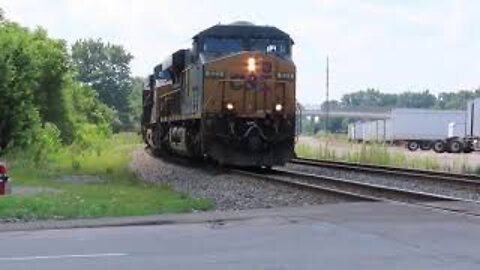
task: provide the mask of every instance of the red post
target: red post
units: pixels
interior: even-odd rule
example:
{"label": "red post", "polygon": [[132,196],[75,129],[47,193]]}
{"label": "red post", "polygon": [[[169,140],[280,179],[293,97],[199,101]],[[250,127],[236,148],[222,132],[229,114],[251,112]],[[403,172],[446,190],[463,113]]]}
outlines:
{"label": "red post", "polygon": [[2,164],[0,164],[0,196],[2,195],[6,195],[7,191],[7,184],[8,178],[7,173],[7,169],[6,165]]}

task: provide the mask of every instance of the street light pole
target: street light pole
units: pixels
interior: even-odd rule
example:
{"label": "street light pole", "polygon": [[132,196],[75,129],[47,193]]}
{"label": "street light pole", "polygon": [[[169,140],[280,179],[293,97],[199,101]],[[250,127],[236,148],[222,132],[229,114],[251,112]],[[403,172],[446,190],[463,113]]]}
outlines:
{"label": "street light pole", "polygon": [[329,58],[327,55],[326,70],[326,105],[325,109],[326,113],[325,124],[325,129],[326,133],[328,133],[329,121],[329,114],[330,110],[329,101]]}

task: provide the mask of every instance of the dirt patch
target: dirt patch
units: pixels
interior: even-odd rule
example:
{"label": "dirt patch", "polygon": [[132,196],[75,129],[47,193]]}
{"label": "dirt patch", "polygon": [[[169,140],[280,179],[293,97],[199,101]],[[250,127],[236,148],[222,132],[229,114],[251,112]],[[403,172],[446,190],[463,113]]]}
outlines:
{"label": "dirt patch", "polygon": [[45,193],[58,193],[63,192],[62,190],[50,188],[34,187],[13,187],[10,195],[17,196],[31,196],[40,194]]}
{"label": "dirt patch", "polygon": [[101,176],[87,175],[68,175],[66,176],[62,176],[56,179],[57,182],[73,184],[81,185],[96,184],[100,184],[105,183],[105,180],[100,177]]}

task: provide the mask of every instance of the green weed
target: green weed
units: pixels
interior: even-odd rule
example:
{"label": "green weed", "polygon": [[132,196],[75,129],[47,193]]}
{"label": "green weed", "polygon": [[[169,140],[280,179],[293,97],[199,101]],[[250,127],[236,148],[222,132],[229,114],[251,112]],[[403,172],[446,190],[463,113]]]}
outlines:
{"label": "green weed", "polygon": [[[213,207],[213,202],[208,199],[193,199],[176,192],[165,186],[161,187],[148,185],[138,181],[135,175],[128,168],[132,151],[141,147],[139,136],[133,134],[117,134],[108,139],[103,140],[100,152],[95,149],[87,148],[77,153],[76,157],[72,153],[73,146],[63,148],[48,157],[49,162],[42,166],[38,166],[33,162],[17,159],[9,160],[14,187],[47,187],[61,191],[56,193],[42,194],[29,197],[8,196],[0,198],[0,220],[18,219],[23,220],[85,218],[112,216],[135,216],[168,213],[188,212],[194,210],[207,210]],[[97,183],[83,184],[65,182],[57,180],[62,176],[71,176],[73,175],[91,175],[97,177],[103,181]]]}
{"label": "green weed", "polygon": [[[439,161],[433,157],[421,157],[415,158],[407,157],[404,153],[388,151],[388,146],[383,144],[362,144],[358,149],[357,145],[350,144],[352,150],[347,152],[346,154],[340,154],[327,143],[320,143],[318,147],[312,147],[311,145],[301,144],[297,144],[295,149],[297,156],[307,158],[322,159],[329,160],[381,165],[434,170],[446,170],[447,168],[442,167]],[[467,172],[472,170],[464,162],[459,166],[455,166],[455,170],[460,170],[463,172]],[[330,137],[331,140],[338,140],[334,137]]]}

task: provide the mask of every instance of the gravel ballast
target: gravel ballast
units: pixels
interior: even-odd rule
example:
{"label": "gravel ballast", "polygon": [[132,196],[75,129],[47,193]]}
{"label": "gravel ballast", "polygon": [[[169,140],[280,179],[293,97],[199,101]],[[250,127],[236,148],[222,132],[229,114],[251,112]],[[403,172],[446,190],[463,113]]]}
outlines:
{"label": "gravel ballast", "polygon": [[230,173],[226,170],[222,170],[213,166],[205,164],[193,164],[187,160],[173,161],[169,159],[152,157],[146,150],[140,149],[134,152],[130,168],[140,179],[148,183],[170,186],[175,190],[189,195],[196,198],[210,198],[214,200],[216,210],[235,210],[292,206],[300,206],[342,202],[346,200],[330,194],[320,194],[317,192],[309,191],[292,187],[251,178]]}
{"label": "gravel ballast", "polygon": [[437,194],[471,200],[480,200],[480,188],[473,188],[469,185],[464,185],[454,182],[437,181],[434,179],[417,179],[414,177],[387,175],[380,175],[371,173],[352,171],[340,169],[317,167],[290,163],[285,167],[290,170],[322,175],[355,181],[409,190],[419,191],[428,193]]}

